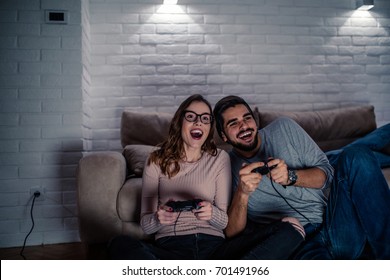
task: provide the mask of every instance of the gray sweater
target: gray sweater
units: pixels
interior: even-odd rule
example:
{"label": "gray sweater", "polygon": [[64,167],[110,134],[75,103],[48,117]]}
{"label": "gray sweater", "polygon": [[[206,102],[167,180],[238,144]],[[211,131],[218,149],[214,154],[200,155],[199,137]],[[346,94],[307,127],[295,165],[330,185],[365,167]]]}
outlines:
{"label": "gray sweater", "polygon": [[[286,188],[274,182],[272,183],[280,195],[274,189],[269,178],[265,175],[254,193],[252,193],[249,199],[248,212],[249,219],[259,223],[268,223],[282,218],[288,216],[296,217],[304,225],[311,223],[322,223],[323,215],[326,204],[326,197],[323,191],[330,186],[333,176],[333,169],[329,163],[327,157],[317,145],[303,129],[296,123],[290,119],[283,117],[276,120],[266,127],[260,130],[259,133],[262,140],[259,152],[252,158],[243,158],[233,151],[230,152],[232,167],[232,172],[233,188],[236,189],[239,179],[239,171],[243,163],[250,163],[259,161],[266,162],[268,157],[283,159],[289,168],[298,170],[313,167],[317,167],[323,170],[326,174],[327,179],[322,189],[307,188],[296,186],[287,186]],[[289,202],[289,206],[281,196],[282,196]],[[301,214],[296,211],[297,209]]]}

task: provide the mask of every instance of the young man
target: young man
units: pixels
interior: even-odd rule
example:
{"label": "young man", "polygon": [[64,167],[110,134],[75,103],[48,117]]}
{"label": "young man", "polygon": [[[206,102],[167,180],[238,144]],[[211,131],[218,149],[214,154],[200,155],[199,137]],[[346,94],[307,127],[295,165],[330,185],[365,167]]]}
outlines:
{"label": "young man", "polygon": [[[248,219],[260,224],[269,223],[288,215],[296,218],[305,226],[306,240],[296,253],[295,258],[302,259],[352,259],[367,258],[390,259],[390,192],[377,160],[369,148],[359,145],[348,147],[333,156],[334,170],[326,156],[304,130],[289,118],[280,118],[259,131],[250,106],[241,98],[236,96],[229,96],[220,100],[213,109],[219,135],[226,142],[232,145],[233,149],[230,153],[232,168],[233,187],[235,191],[229,211],[229,221],[225,233],[230,237],[237,235],[245,229]],[[256,169],[267,165],[269,173],[261,175]],[[329,196],[324,194],[330,188]]]}

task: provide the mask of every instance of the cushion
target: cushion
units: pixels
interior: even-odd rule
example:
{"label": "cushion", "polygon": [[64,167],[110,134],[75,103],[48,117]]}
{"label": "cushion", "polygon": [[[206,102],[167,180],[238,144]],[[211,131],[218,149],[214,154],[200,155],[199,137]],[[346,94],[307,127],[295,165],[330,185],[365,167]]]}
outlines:
{"label": "cushion", "polygon": [[165,140],[168,134],[169,126],[171,120],[174,115],[169,113],[147,112],[135,112],[126,110],[122,113],[121,124],[121,141],[122,147],[132,144],[139,144],[155,146]]}
{"label": "cushion", "polygon": [[124,148],[123,153],[124,157],[125,157],[129,174],[133,174],[137,176],[138,177],[142,176],[143,171],[145,163],[151,152],[156,148],[155,146],[145,145],[128,145]]}
{"label": "cushion", "polygon": [[373,106],[369,105],[366,106],[350,107],[325,110],[299,112],[289,111],[261,111],[257,113],[259,114],[260,128],[264,127],[277,118],[281,116],[286,116],[291,118],[297,122],[313,139],[324,150],[337,149],[370,132],[376,129],[376,121]]}

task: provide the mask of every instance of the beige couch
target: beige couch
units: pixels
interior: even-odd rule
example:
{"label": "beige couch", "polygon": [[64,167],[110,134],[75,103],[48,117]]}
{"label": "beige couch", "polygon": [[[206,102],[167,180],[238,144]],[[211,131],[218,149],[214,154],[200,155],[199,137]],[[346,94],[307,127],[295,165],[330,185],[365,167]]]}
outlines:
{"label": "beige couch", "polygon": [[[119,234],[127,234],[143,239],[151,238],[144,234],[139,224],[140,212],[140,200],[142,180],[142,173],[145,160],[154,146],[165,139],[172,114],[164,113],[144,113],[124,111],[122,115],[121,126],[121,143],[123,147],[123,153],[112,151],[96,152],[85,155],[80,161],[77,172],[79,224],[80,239],[88,246],[89,253],[96,257],[96,250],[100,252],[110,238]],[[368,133],[377,128],[373,106],[361,106],[340,109],[304,112],[289,112],[255,111],[260,127],[264,127],[277,117],[281,115],[286,115],[292,118],[301,125],[324,151],[339,148]],[[230,148],[225,144],[215,134],[217,145],[225,150]],[[390,167],[383,170],[389,184],[390,180]],[[105,258],[104,253],[97,258]]]}

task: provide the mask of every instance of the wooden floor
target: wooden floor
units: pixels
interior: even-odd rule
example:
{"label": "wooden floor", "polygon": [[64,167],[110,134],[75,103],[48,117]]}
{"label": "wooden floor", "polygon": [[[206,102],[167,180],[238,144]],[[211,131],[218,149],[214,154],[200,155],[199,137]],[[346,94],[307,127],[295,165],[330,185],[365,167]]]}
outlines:
{"label": "wooden floor", "polygon": [[[82,243],[67,243],[65,244],[44,245],[38,246],[33,246],[25,247],[23,254],[26,260],[80,260],[87,259],[86,248]],[[25,259],[20,255],[22,247],[18,247],[14,248],[0,248],[0,260],[21,260]]]}

